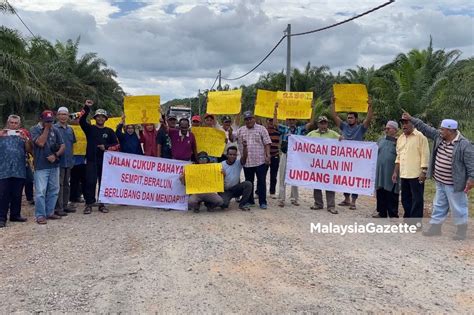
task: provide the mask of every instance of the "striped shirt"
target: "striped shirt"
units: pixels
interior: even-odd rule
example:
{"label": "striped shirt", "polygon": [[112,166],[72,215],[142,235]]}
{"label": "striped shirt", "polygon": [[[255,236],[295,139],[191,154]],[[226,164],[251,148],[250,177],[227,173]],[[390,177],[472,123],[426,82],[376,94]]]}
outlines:
{"label": "striped shirt", "polygon": [[441,142],[436,153],[435,160],[434,174],[433,175],[435,180],[443,184],[448,185],[454,185],[452,173],[452,162],[454,147],[454,142],[459,139],[459,133],[452,142],[448,142],[444,140]]}
{"label": "striped shirt", "polygon": [[281,133],[274,127],[267,127],[267,130],[269,134],[271,141],[272,141],[270,149],[270,154],[272,157],[277,156],[279,155],[280,145],[280,137]]}

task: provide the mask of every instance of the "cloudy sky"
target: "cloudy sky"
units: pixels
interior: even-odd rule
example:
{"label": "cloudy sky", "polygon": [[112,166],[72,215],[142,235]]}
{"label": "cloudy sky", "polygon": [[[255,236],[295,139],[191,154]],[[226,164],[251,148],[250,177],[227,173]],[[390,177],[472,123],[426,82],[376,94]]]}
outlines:
{"label": "cloudy sky", "polygon": [[[51,41],[81,38],[81,52],[94,51],[107,60],[108,64],[118,72],[118,79],[126,92],[132,95],[149,94],[161,94],[162,102],[170,99],[195,96],[198,91],[210,88],[220,68],[223,77],[232,78],[245,73],[261,60],[282,36],[287,24],[292,24],[293,33],[315,29],[347,18],[382,4],[387,0],[252,0],[185,0],[181,1],[165,0],[122,1],[102,0],[9,0],[33,32]],[[433,36],[435,47],[448,50],[461,49],[464,59],[474,55],[474,6],[471,0],[447,0],[443,1],[425,0],[397,0],[396,2],[372,14],[329,31],[292,38],[292,66],[301,68],[309,61],[314,65],[329,65],[334,72],[360,66],[379,66],[390,61],[400,52],[406,52],[412,48],[425,48],[429,42],[429,35]],[[282,70],[286,64],[286,45],[285,41],[259,69],[242,80],[226,82],[233,86],[255,82],[262,73]],[[19,29],[25,36],[28,32],[15,15],[0,15],[1,24]]]}

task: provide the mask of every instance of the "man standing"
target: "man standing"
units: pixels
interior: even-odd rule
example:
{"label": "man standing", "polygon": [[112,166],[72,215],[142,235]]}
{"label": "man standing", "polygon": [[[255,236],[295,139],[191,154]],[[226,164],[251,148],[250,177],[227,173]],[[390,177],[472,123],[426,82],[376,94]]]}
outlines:
{"label": "man standing", "polygon": [[[248,155],[247,160],[244,166],[245,179],[254,185],[255,174],[257,178],[257,189],[260,207],[262,209],[267,209],[266,190],[266,171],[267,167],[270,163],[270,148],[271,140],[266,128],[256,123],[254,115],[249,110],[244,113],[245,126],[240,127],[237,132],[238,143],[240,152],[243,152],[243,144],[247,143]],[[255,204],[253,192],[249,200],[250,206]],[[251,191],[254,191],[253,186]]]}
{"label": "man standing", "polygon": [[237,161],[237,147],[233,146],[228,147],[226,154],[227,159],[228,160],[221,162],[224,175],[224,192],[220,194],[223,200],[222,208],[228,208],[231,199],[241,197],[239,204],[239,209],[246,211],[250,210],[248,205],[248,201],[252,192],[252,183],[248,181],[240,182],[240,176],[242,169],[245,164],[247,159],[248,151],[246,142],[243,142],[243,150],[241,158]]}
{"label": "man standing", "polygon": [[[342,140],[342,137],[336,132],[332,130],[328,129],[328,120],[326,116],[319,116],[318,119],[318,129],[312,131],[306,136],[310,137],[332,139],[337,139]],[[335,206],[335,191],[326,191],[325,193],[326,195],[327,211],[333,214],[339,214]],[[322,195],[322,191],[319,189],[313,189],[314,202],[314,206],[310,206],[312,210],[320,210],[324,208],[324,204]]]}
{"label": "man standing", "polygon": [[56,116],[57,120],[56,126],[63,140],[65,147],[64,153],[60,158],[59,164],[60,164],[59,186],[60,186],[55,214],[61,216],[65,216],[71,212],[75,212],[75,210],[68,208],[68,204],[70,195],[70,180],[71,170],[74,165],[73,144],[77,141],[73,129],[68,125],[69,117],[69,110],[65,107],[60,107],[57,112]]}
{"label": "man standing", "polygon": [[401,182],[401,199],[404,210],[404,218],[406,223],[413,225],[419,223],[418,228],[421,228],[421,220],[423,216],[424,202],[424,183],[426,179],[427,170],[429,163],[429,147],[427,138],[422,133],[415,129],[413,124],[406,116],[400,120],[403,133],[397,140],[396,148],[397,154],[394,171],[392,177],[392,184],[397,183],[399,175]]}
{"label": "man standing", "polygon": [[22,193],[26,175],[26,153],[31,151],[31,143],[23,130],[11,129],[8,128],[8,121],[17,119],[19,123],[19,117],[11,114],[7,121],[7,129],[0,130],[0,229],[6,226],[8,212],[10,209],[10,222],[26,222],[28,219],[21,217],[21,205]]}
{"label": "man standing", "polygon": [[441,227],[448,214],[448,210],[452,211],[454,223],[458,228],[454,237],[455,240],[465,240],[467,232],[468,210],[468,201],[467,194],[474,186],[474,148],[471,142],[463,136],[458,130],[458,125],[457,121],[450,119],[443,119],[439,130],[429,126],[418,119],[411,117],[408,113],[404,113],[402,118],[411,121],[417,129],[426,136],[434,141],[433,150],[429,167],[428,177],[434,178],[436,185],[436,192],[433,203],[433,210],[430,222],[431,226],[423,235],[430,236],[441,235]]}
{"label": "man standing", "polygon": [[60,187],[59,182],[59,160],[65,150],[65,146],[59,130],[56,126],[53,125],[54,117],[53,111],[45,110],[41,114],[39,123],[30,130],[31,135],[34,146],[34,163],[35,171],[34,175],[35,197],[35,216],[38,224],[46,224],[48,219],[60,219],[61,217],[55,214],[54,211],[57,200]]}
{"label": "man standing", "polygon": [[270,138],[272,142],[270,148],[270,154],[271,156],[269,168],[270,170],[270,190],[269,188],[270,197],[274,199],[276,198],[276,190],[277,178],[280,160],[280,138],[281,134],[278,129],[273,118],[268,118],[266,128],[269,134]]}
{"label": "man standing", "polygon": [[398,127],[398,123],[394,121],[388,121],[384,131],[386,135],[378,140],[378,152],[376,172],[376,180],[375,184],[376,190],[376,212],[378,212],[371,217],[376,218],[386,218],[388,213],[389,218],[398,218],[399,192],[399,187],[398,182],[394,183],[392,181],[392,176],[395,166],[395,162],[397,154],[396,149]]}
{"label": "man standing", "polygon": [[[368,110],[367,115],[365,119],[361,125],[359,122],[358,117],[358,113],[354,112],[349,112],[347,115],[347,122],[342,121],[342,120],[337,114],[335,110],[335,100],[333,97],[331,104],[331,115],[336,125],[340,129],[345,140],[364,141],[364,136],[368,129],[373,116],[373,110],[371,100],[369,96],[368,105]],[[343,193],[345,198],[343,202],[339,203],[339,206],[348,206],[350,210],[356,210],[356,201],[358,197],[358,194]]]}
{"label": "man standing", "polygon": [[[303,135],[306,133],[306,129],[305,125],[297,126],[297,120],[289,118],[286,121],[286,125],[278,124],[278,130],[280,134],[281,140],[281,152],[279,170],[280,168],[279,185],[279,206],[284,208],[286,197],[286,191],[285,176],[286,172],[287,156],[289,136],[294,135]],[[298,199],[299,199],[298,190],[298,186],[291,186],[290,200],[293,205],[299,206]],[[277,117],[278,105],[276,102],[274,112],[274,119],[273,117],[274,125],[278,123]]]}
{"label": "man standing", "polygon": [[187,161],[196,160],[196,141],[193,133],[189,129],[189,121],[185,118],[181,118],[179,121],[179,129],[169,128],[168,132],[171,142],[171,150],[172,158],[178,160]]}
{"label": "man standing", "polygon": [[[96,201],[96,190],[97,182],[99,182],[99,192],[102,175],[103,156],[106,150],[114,151],[118,151],[120,147],[115,132],[110,128],[104,126],[105,122],[108,118],[107,112],[103,109],[97,109],[93,117],[96,121],[95,126],[87,122],[87,117],[94,102],[90,100],[86,100],[82,115],[79,120],[80,125],[87,139],[86,158],[86,186],[84,189],[84,195],[86,204],[83,214],[90,214],[92,211],[92,207]],[[99,203],[99,208],[97,209],[103,213],[108,213],[109,211],[104,204]]]}
{"label": "man standing", "polygon": [[158,131],[156,140],[157,150],[157,157],[160,157],[170,159],[172,158],[172,147],[171,140],[169,136],[169,129],[176,129],[177,119],[175,115],[170,114],[165,123],[163,115],[163,122],[160,127]]}
{"label": "man standing", "polygon": [[193,116],[192,117],[192,127],[190,128],[195,127],[200,127],[201,125],[201,117],[199,115],[195,115]]}

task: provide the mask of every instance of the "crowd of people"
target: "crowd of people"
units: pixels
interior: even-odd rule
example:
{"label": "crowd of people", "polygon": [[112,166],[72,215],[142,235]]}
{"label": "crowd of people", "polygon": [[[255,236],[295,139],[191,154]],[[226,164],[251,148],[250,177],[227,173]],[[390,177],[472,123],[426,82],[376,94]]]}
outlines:
{"label": "crowd of people", "polygon": [[[293,135],[355,141],[363,141],[373,116],[373,110],[369,98],[368,113],[361,123],[357,113],[348,113],[345,121],[336,113],[333,100],[331,107],[331,117],[341,134],[329,128],[329,118],[321,116],[299,125],[297,119],[287,119],[283,124],[277,120],[278,102],[275,106],[274,117],[258,123],[251,110],[243,113],[244,124],[240,127],[240,114],[233,119],[229,116],[222,117],[221,122],[212,114],[179,119],[172,114],[163,117],[158,130],[154,124],[139,126],[126,124],[125,115],[114,130],[105,126],[108,112],[99,108],[93,113],[94,125],[88,121],[94,102],[87,100],[77,120],[85,135],[87,143],[85,156],[74,155],[73,150],[76,137],[70,125],[70,113],[66,107],[60,107],[55,113],[48,109],[41,113],[39,122],[28,131],[21,127],[21,118],[16,115],[9,115],[5,128],[0,132],[0,227],[5,227],[8,213],[11,222],[27,222],[21,214],[21,202],[24,189],[26,198],[35,208],[35,219],[38,224],[46,224],[50,220],[57,220],[77,210],[74,204],[84,198],[84,214],[90,214],[95,206],[104,214],[110,210],[97,199],[97,186],[101,181],[104,151],[116,151],[200,163],[222,163],[225,192],[190,195],[188,207],[198,213],[203,202],[209,212],[219,207],[229,208],[232,199],[237,199],[239,209],[247,211],[258,202],[260,209],[267,209],[267,175],[270,174],[269,197],[278,200],[278,207],[284,207],[286,200],[285,174],[288,150],[288,139]],[[450,119],[443,120],[439,128],[434,128],[405,112],[398,121],[387,121],[385,135],[378,140],[378,156],[376,174],[376,211],[373,218],[398,218],[400,194],[406,223],[421,226],[424,206],[424,187],[426,178],[433,178],[437,184],[430,227],[422,233],[427,236],[440,235],[442,225],[450,209],[457,229],[455,239],[466,239],[468,212],[467,194],[474,185],[474,147],[458,130],[458,123]],[[209,156],[207,152],[197,152],[196,139],[192,130],[196,127],[217,128],[225,133],[225,149],[221,156]],[[356,210],[357,195],[347,191],[338,206]],[[325,191],[327,211],[336,215],[336,192]],[[324,209],[323,191],[315,188],[313,210]],[[298,186],[291,186],[290,191],[290,203],[299,207]],[[430,154],[428,138],[433,140],[434,144]],[[399,136],[399,123],[403,131]],[[184,174],[180,180],[185,184]]]}

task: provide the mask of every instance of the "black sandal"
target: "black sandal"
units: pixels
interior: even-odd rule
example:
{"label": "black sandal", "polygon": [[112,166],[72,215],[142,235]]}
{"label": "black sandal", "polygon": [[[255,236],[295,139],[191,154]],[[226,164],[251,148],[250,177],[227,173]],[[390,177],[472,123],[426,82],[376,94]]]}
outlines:
{"label": "black sandal", "polygon": [[109,212],[108,207],[107,209],[105,205],[100,205],[98,209],[99,211],[103,213],[107,213]]}
{"label": "black sandal", "polygon": [[92,207],[89,205],[87,205],[84,210],[83,213],[86,214],[91,214],[92,212]]}

